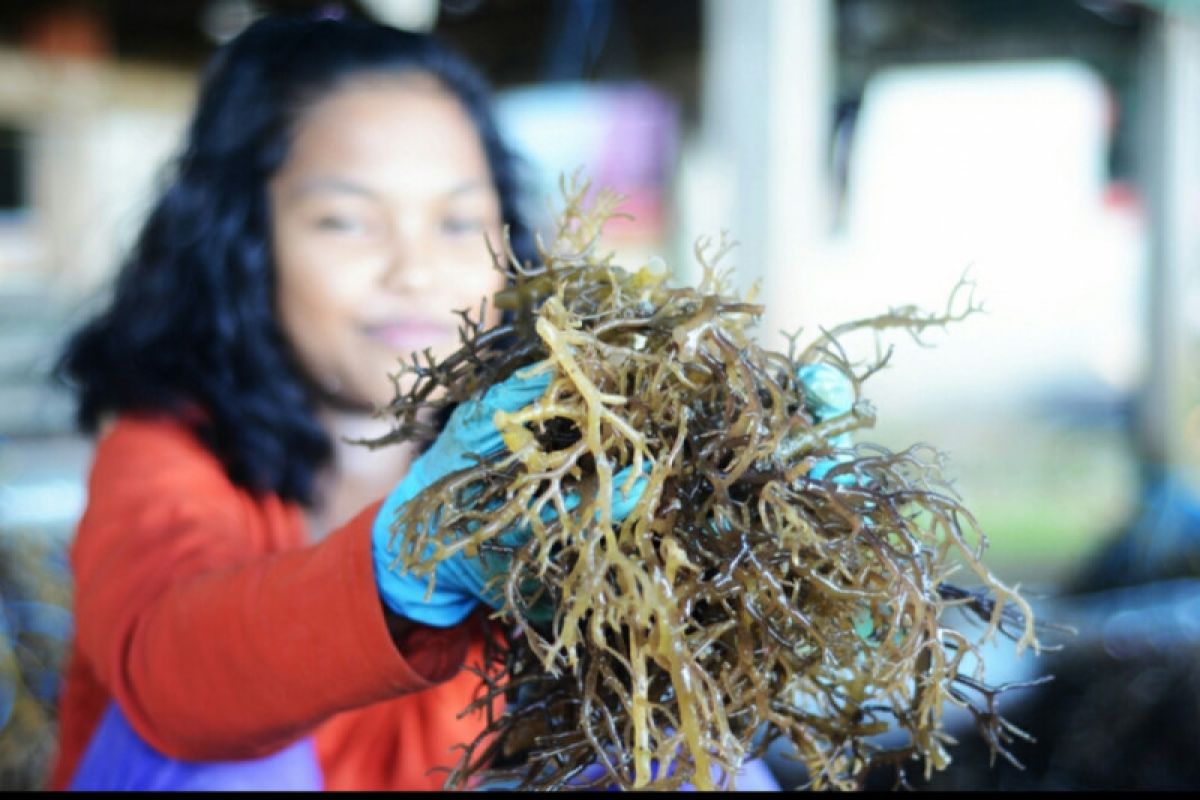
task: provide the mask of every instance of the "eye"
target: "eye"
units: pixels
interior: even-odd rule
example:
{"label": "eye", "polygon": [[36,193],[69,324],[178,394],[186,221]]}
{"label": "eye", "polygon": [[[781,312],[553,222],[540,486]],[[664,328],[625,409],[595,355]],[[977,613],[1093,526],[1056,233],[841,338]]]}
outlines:
{"label": "eye", "polygon": [[364,222],[351,216],[327,214],[319,217],[316,222],[316,227],[321,230],[336,232],[360,232],[365,230],[366,226]]}
{"label": "eye", "polygon": [[441,226],[443,232],[450,235],[459,235],[476,233],[482,230],[484,226],[482,220],[476,217],[462,216],[450,216],[443,218]]}

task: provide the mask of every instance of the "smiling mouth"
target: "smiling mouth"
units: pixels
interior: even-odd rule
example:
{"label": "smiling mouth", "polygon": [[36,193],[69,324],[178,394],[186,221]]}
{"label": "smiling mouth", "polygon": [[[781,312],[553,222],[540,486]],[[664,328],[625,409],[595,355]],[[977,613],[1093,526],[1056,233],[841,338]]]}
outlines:
{"label": "smiling mouth", "polygon": [[453,325],[427,321],[412,320],[364,326],[364,331],[369,338],[393,349],[415,352],[444,343],[456,335],[456,329]]}

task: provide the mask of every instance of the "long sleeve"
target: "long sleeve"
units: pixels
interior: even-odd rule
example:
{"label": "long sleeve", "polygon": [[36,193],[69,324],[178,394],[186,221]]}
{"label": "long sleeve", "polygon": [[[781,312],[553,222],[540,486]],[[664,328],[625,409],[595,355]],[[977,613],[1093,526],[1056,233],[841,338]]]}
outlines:
{"label": "long sleeve", "polygon": [[[256,498],[232,486],[211,454],[183,431],[162,423],[124,420],[98,446],[89,489],[89,504],[71,555],[76,577],[77,651],[103,687],[118,701],[133,727],[152,746],[171,757],[198,760],[258,757],[285,745],[338,712],[429,689],[433,684],[401,654],[390,637],[372,575],[369,536],[372,507],[318,544],[303,547],[303,525],[297,509],[272,498]],[[470,634],[462,625],[439,644],[465,654]]]}

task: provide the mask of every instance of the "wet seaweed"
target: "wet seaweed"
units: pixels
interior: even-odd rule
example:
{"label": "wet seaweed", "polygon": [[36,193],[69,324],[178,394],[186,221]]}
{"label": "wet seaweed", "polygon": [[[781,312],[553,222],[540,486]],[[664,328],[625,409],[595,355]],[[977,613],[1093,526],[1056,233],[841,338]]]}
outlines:
{"label": "wet seaweed", "polygon": [[[1017,590],[998,580],[982,562],[987,538],[943,474],[943,456],[922,444],[897,452],[868,442],[840,447],[841,435],[873,427],[875,414],[862,386],[892,355],[878,346],[880,333],[895,329],[917,338],[979,311],[969,280],[961,280],[939,313],[906,306],[824,330],[808,342],[792,336],[786,353],[760,348],[750,331],[764,307],[730,290],[730,272],[719,266],[729,241],[701,240],[694,251],[704,275],[697,287],[675,287],[650,266],[628,272],[599,251],[599,235],[620,199],[577,180],[563,185],[564,207],[550,244],[538,240],[539,263],[521,263],[505,245],[492,253],[508,284],[492,301],[506,313],[502,323],[484,330],[479,315],[462,312],[462,346],[447,359],[415,358],[395,377],[397,397],[386,409],[394,430],[371,445],[430,440],[448,409],[525,367],[550,372],[551,384],[534,405],[495,417],[508,452],[479,455],[476,465],[444,478],[402,509],[395,522],[396,568],[430,575],[438,562],[459,552],[483,559],[505,559],[493,587],[502,597],[503,632],[480,672],[481,690],[470,710],[486,714],[486,728],[447,777],[448,787],[495,779],[522,788],[732,786],[738,769],[780,735],[790,741],[814,788],[857,789],[873,767],[923,762],[926,776],[949,765],[951,740],[940,724],[947,703],[970,708],[993,753],[1015,761],[1008,744],[1020,734],[999,715],[978,648],[996,635],[1011,636],[1019,649],[1039,647],[1032,611]],[[853,386],[855,401],[849,413],[818,422],[797,369],[817,362],[841,371]],[[641,475],[647,488],[623,522],[612,519],[613,490],[628,490]],[[852,363],[840,341],[859,332],[875,332],[875,357]],[[953,607],[985,621],[975,639],[945,621]],[[906,743],[884,747],[878,734],[904,730]],[[950,581],[956,571],[968,576],[970,590]],[[833,461],[834,467],[816,478],[814,466]]]}

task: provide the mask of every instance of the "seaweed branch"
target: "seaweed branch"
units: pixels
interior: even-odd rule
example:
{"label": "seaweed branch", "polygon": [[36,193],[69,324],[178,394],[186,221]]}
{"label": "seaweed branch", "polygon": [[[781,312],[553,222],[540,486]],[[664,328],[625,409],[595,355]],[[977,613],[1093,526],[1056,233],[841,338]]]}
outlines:
{"label": "seaweed branch", "polygon": [[[597,252],[600,230],[619,202],[607,191],[585,205],[589,185],[577,179],[563,184],[565,204],[552,242],[538,242],[540,264],[520,264],[506,244],[492,255],[508,286],[493,299],[508,321],[485,331],[464,311],[460,350],[442,361],[415,359],[403,369],[415,377],[387,409],[395,429],[372,445],[435,436],[427,420],[524,367],[540,362],[553,379],[538,403],[496,419],[510,451],[452,475],[411,502],[396,521],[397,567],[431,575],[438,560],[458,551],[511,560],[498,577],[506,639],[481,674],[480,709],[502,696],[509,704],[464,751],[447,784],[502,777],[528,788],[730,786],[739,767],[779,735],[790,740],[817,788],[856,789],[873,766],[922,760],[927,773],[950,763],[940,715],[947,702],[970,707],[994,752],[1011,759],[1007,744],[1018,734],[995,710],[996,688],[962,669],[964,659],[997,633],[1016,639],[1018,648],[1039,647],[1032,611],[1017,589],[998,580],[981,561],[986,539],[942,475],[942,455],[928,446],[896,453],[866,442],[846,451],[834,439],[873,426],[874,412],[861,387],[891,356],[877,342],[875,362],[856,372],[839,340],[857,332],[901,331],[925,345],[924,333],[963,320],[981,309],[965,275],[940,313],[907,306],[825,330],[804,346],[795,333],[785,354],[761,349],[748,332],[763,307],[735,295],[718,264],[731,245],[726,238],[696,244],[704,279],[697,288],[675,288],[648,266],[628,272]],[[798,367],[820,361],[844,372],[858,400],[850,413],[820,423],[809,413]],[[624,468],[647,479],[647,488],[625,521],[613,520],[611,497]],[[942,617],[954,607],[986,623],[978,642],[950,627]],[[871,738],[892,727],[907,732],[907,745],[884,752]],[[965,568],[980,588],[968,591],[946,582],[952,571]],[[823,460],[837,464],[820,478],[812,470]],[[552,616],[531,613],[548,602]]]}

